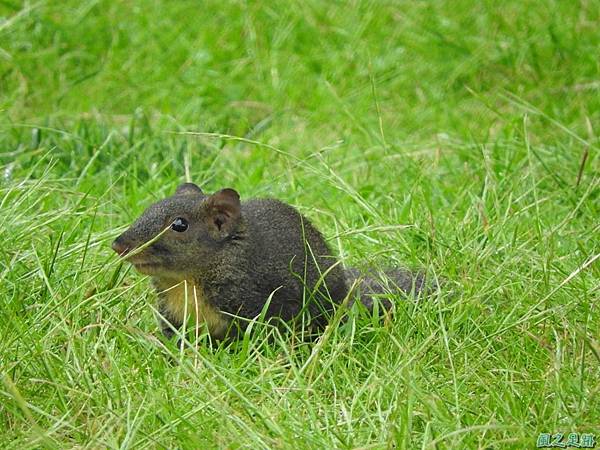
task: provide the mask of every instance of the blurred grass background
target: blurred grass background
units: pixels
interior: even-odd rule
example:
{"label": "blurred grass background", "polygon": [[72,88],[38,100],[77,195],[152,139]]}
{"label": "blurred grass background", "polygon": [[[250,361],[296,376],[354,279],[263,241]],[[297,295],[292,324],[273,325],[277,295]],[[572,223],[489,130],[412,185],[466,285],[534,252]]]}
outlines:
{"label": "blurred grass background", "polygon": [[[600,3],[593,1],[301,1],[41,1],[1,0],[0,5],[0,337],[0,443],[3,448],[76,447],[89,448],[531,448],[540,432],[600,432],[599,241]],[[384,325],[358,314],[314,348],[282,340],[270,346],[255,337],[238,349],[201,347],[168,359],[154,339],[153,294],[147,279],[117,265],[108,245],[150,202],[170,194],[186,178],[210,191],[231,185],[245,197],[274,196],[295,205],[315,222],[348,264],[421,266],[449,281],[437,299],[416,305],[405,301],[391,324]]]}

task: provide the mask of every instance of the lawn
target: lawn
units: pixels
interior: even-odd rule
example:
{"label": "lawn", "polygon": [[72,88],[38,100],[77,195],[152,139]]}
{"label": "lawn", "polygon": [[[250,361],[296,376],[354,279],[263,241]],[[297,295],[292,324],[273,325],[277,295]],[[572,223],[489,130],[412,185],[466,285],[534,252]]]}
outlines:
{"label": "lawn", "polygon": [[[535,448],[540,433],[595,434],[600,442],[600,4],[594,1],[300,1],[37,1],[1,0],[0,13],[0,448],[372,448]],[[194,181],[209,192],[232,186],[245,198],[272,196],[294,205],[315,223],[347,266],[410,267],[444,280],[442,291],[425,301],[398,298],[395,318],[385,323],[353,309],[347,322],[329,327],[317,344],[301,343],[289,336],[265,341],[266,328],[232,346],[210,347],[204,337],[185,350],[159,340],[153,309],[155,297],[148,278],[119,263],[109,244],[151,203],[170,194],[184,181]]]}

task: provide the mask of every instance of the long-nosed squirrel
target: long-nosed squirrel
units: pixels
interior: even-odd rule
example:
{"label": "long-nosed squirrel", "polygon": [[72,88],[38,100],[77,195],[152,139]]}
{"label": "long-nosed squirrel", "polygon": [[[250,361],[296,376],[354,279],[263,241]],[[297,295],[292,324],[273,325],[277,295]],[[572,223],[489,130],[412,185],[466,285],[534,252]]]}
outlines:
{"label": "long-nosed squirrel", "polygon": [[[336,304],[342,303],[353,284],[359,288],[361,302],[371,309],[377,295],[389,291],[373,274],[362,274],[355,269],[344,270],[331,252],[322,236],[307,219],[291,206],[274,199],[254,199],[241,203],[238,193],[232,189],[224,189],[207,196],[196,184],[186,183],[179,186],[174,195],[152,205],[122,234],[111,244],[114,251],[123,256],[140,272],[151,276],[159,295],[158,310],[162,332],[169,338],[191,317],[190,323],[205,323],[211,337],[218,340],[235,336],[251,320],[265,312],[265,318],[279,318],[288,322],[300,316],[309,318],[312,329],[323,328]],[[424,287],[424,276],[400,269],[385,272],[390,284],[401,291],[419,293]],[[391,308],[391,302],[383,299],[383,308]]]}

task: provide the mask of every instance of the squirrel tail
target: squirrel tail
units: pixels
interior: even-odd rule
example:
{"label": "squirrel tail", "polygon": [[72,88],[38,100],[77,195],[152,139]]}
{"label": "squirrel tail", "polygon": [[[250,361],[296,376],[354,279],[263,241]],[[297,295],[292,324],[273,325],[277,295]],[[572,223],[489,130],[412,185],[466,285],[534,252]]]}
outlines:
{"label": "squirrel tail", "polygon": [[393,303],[389,299],[389,294],[394,294],[400,292],[406,295],[413,295],[417,297],[422,294],[430,293],[434,290],[435,286],[429,286],[426,282],[424,273],[420,272],[414,272],[404,269],[391,269],[380,272],[372,270],[364,271],[354,268],[349,268],[345,270],[346,282],[349,288],[356,283],[356,297],[369,311],[373,311],[374,303],[378,302],[381,308],[387,311],[393,310]]}

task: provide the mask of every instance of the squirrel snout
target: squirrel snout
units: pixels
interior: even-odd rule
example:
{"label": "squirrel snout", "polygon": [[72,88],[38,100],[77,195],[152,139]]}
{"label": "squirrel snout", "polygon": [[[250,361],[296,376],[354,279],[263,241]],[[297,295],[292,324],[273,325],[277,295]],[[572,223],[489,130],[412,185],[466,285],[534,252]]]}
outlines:
{"label": "squirrel snout", "polygon": [[112,244],[112,249],[121,256],[125,256],[129,251],[130,250],[128,246],[123,243],[118,237]]}

